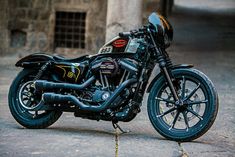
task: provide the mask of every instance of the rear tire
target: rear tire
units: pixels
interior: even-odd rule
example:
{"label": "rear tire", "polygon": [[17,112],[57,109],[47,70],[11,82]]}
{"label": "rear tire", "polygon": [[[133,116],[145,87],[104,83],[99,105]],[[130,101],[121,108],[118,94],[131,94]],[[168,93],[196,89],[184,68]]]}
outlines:
{"label": "rear tire", "polygon": [[[182,100],[189,97],[187,105],[186,101],[181,107],[176,107],[174,100],[167,84],[163,76],[160,77],[154,84],[150,92],[148,100],[148,112],[149,118],[151,122],[154,127],[160,134],[166,138],[171,140],[184,142],[193,140],[200,137],[207,132],[214,122],[218,111],[218,96],[216,91],[212,83],[206,75],[199,71],[195,69],[177,69],[172,71],[174,78],[179,81],[178,85],[179,84],[177,92],[179,96]],[[190,97],[190,92],[192,94],[197,84],[199,87],[197,91]],[[183,89],[183,82],[187,82]],[[195,86],[193,85],[195,82]]]}
{"label": "rear tire", "polygon": [[14,118],[18,123],[27,128],[34,129],[40,129],[45,128],[51,125],[57,121],[61,115],[63,113],[60,111],[44,111],[40,114],[39,115],[37,111],[37,115],[32,113],[32,111],[29,111],[22,106],[22,100],[20,103],[19,94],[20,90],[24,84],[33,80],[37,73],[37,70],[23,69],[17,76],[12,83],[10,88],[9,91],[8,97],[9,107],[11,113]]}

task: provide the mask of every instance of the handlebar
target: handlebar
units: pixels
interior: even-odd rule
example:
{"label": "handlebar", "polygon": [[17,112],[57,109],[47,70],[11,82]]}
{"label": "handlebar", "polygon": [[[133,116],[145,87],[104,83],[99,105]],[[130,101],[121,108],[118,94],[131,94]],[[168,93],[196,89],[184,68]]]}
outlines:
{"label": "handlebar", "polygon": [[146,35],[146,28],[148,27],[145,26],[137,30],[133,30],[129,32],[120,32],[119,35],[121,37],[139,37],[144,35],[145,33]]}
{"label": "handlebar", "polygon": [[131,33],[129,32],[120,32],[119,35],[121,37],[127,37],[131,36]]}

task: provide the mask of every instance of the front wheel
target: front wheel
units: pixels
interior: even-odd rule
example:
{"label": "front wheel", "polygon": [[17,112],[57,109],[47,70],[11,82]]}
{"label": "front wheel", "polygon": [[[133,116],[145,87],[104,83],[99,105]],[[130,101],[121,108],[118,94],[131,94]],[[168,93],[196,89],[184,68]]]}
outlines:
{"label": "front wheel", "polygon": [[166,81],[162,75],[154,84],[150,92],[148,100],[148,114],[151,122],[154,127],[160,134],[168,139],[176,141],[191,141],[201,136],[209,130],[215,120],[217,114],[218,108],[218,98],[217,93],[212,83],[206,75],[199,71],[195,69],[177,69],[172,71],[172,73],[175,79],[174,84],[175,88],[180,99],[180,103],[174,101],[173,97]]}

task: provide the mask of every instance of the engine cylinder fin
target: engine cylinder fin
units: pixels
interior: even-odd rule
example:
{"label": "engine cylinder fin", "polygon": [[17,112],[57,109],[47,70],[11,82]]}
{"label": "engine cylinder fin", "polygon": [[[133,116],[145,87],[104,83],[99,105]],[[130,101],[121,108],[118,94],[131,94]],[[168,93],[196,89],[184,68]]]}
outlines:
{"label": "engine cylinder fin", "polygon": [[104,75],[105,83],[106,87],[109,88],[109,83],[106,75]]}
{"label": "engine cylinder fin", "polygon": [[103,76],[102,72],[100,70],[100,80],[103,87],[104,89],[105,87]]}
{"label": "engine cylinder fin", "polygon": [[119,83],[120,85],[124,80],[125,76],[127,72],[125,69],[121,79]]}

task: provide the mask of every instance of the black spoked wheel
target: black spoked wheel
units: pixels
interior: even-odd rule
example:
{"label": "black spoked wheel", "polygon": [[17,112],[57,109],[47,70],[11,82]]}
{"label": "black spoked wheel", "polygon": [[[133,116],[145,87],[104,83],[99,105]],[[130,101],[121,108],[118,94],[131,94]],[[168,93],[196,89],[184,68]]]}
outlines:
{"label": "black spoked wheel", "polygon": [[41,94],[37,94],[36,95],[34,86],[33,81],[37,73],[37,71],[30,70],[26,69],[24,69],[24,70],[20,72],[13,82],[10,88],[8,97],[9,101],[9,107],[12,114],[16,121],[18,122],[22,125],[28,128],[45,128],[51,125],[52,124],[61,116],[62,112],[58,111],[50,111],[46,110],[38,111],[33,111],[34,107],[35,109],[39,103],[41,99]]}
{"label": "black spoked wheel", "polygon": [[179,96],[180,100],[179,102],[175,102],[168,86],[163,77],[160,78],[154,85],[150,93],[148,101],[148,112],[150,120],[154,127],[160,134],[169,139],[179,141],[190,141],[199,137],[205,133],[212,125],[216,117],[218,108],[218,99],[217,94],[213,85],[211,81],[202,73],[197,70],[193,69],[180,69],[172,71],[176,80],[175,87]]}

